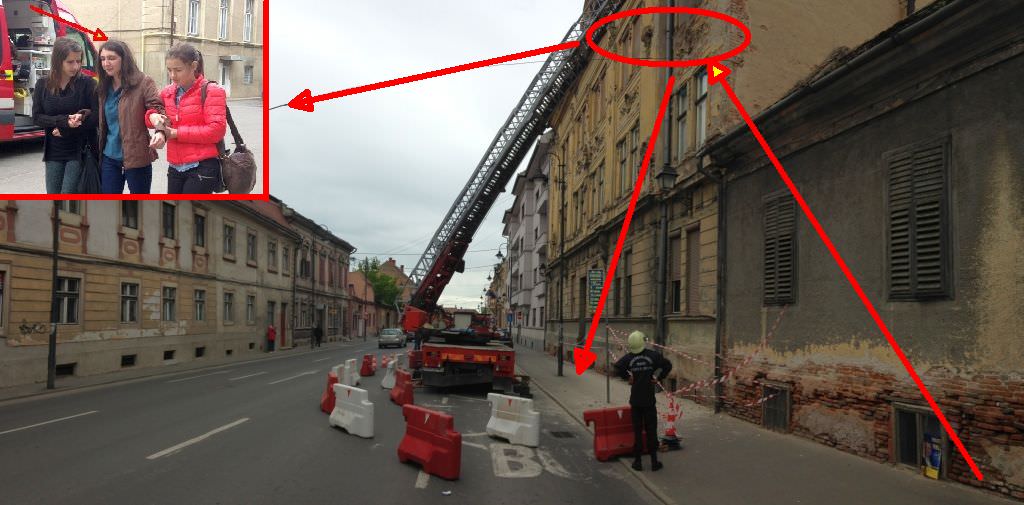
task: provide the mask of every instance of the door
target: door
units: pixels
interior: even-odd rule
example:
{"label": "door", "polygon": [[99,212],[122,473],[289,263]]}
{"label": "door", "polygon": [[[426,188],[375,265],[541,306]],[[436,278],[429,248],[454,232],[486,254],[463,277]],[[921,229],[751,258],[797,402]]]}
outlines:
{"label": "door", "polygon": [[219,64],[220,74],[220,79],[219,84],[224,88],[226,96],[230,97],[231,91],[230,74],[231,62],[222,62]]}
{"label": "door", "polygon": [[287,345],[287,314],[288,304],[283,302],[282,301],[281,307],[279,328],[278,335],[280,336],[281,346],[283,347]]}

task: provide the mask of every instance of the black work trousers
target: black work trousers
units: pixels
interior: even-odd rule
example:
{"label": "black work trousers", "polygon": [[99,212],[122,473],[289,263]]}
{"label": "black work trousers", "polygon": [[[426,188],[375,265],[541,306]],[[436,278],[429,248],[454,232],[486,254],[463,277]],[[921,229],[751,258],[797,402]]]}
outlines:
{"label": "black work trousers", "polygon": [[657,461],[658,442],[657,425],[657,413],[656,406],[644,407],[631,406],[631,412],[634,435],[634,457],[639,460],[643,453],[644,443],[644,432],[646,432],[647,449],[651,457],[652,462]]}

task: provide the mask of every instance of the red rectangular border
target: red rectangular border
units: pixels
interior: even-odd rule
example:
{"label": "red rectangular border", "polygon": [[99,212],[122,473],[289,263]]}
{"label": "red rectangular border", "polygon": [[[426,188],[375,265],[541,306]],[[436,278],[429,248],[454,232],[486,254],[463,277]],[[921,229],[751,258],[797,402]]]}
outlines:
{"label": "red rectangular border", "polygon": [[245,195],[225,194],[152,194],[38,194],[0,193],[0,198],[11,200],[178,200],[199,201],[208,200],[269,201],[270,197],[269,188],[269,101],[269,8],[270,0],[264,0],[263,25],[262,33],[263,39],[263,180],[262,193],[253,193]]}

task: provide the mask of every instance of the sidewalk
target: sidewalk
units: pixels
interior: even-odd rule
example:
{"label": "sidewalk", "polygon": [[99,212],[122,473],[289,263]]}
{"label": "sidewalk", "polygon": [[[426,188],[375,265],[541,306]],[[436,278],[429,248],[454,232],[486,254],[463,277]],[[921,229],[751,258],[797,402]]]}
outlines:
{"label": "sidewalk", "polygon": [[[0,403],[46,395],[47,396],[63,394],[72,391],[112,384],[153,379],[159,377],[166,377],[203,370],[220,368],[269,359],[290,357],[297,354],[317,352],[306,345],[287,347],[268,353],[261,351],[252,355],[237,359],[220,358],[215,360],[200,359],[162,367],[158,366],[136,368],[102,374],[80,377],[57,377],[55,390],[47,390],[45,382],[0,388]],[[356,339],[344,339],[331,342],[324,342],[320,350],[327,350],[353,342]]]}
{"label": "sidewalk", "polygon": [[[714,415],[711,409],[683,400],[679,435],[684,449],[659,454],[666,467],[657,473],[649,471],[650,459],[644,458],[645,471],[636,475],[666,503],[693,505],[754,504],[816,504],[843,505],[849,504],[938,505],[1007,505],[1020,503],[957,483],[930,480],[909,469],[878,463],[791,435],[776,433],[723,414]],[[577,377],[573,363],[564,362],[563,377],[558,377],[555,357],[528,348],[516,347],[517,366],[530,377],[531,385],[550,396],[583,425],[582,412],[589,409],[628,404],[629,385],[613,377],[610,382],[611,404],[606,403],[606,377],[593,371]],[[666,396],[659,396],[659,413],[667,408]],[[632,457],[619,458],[619,463],[629,470]]]}

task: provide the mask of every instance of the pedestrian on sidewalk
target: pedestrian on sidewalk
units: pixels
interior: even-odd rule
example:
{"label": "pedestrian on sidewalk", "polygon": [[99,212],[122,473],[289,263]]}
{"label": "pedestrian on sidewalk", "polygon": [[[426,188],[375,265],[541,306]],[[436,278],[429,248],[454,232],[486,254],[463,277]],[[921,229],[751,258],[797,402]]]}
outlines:
{"label": "pedestrian on sidewalk", "polygon": [[107,194],[122,194],[126,183],[132,194],[150,194],[152,178],[152,164],[158,157],[155,149],[163,147],[164,138],[161,134],[151,138],[146,121],[158,121],[165,110],[157,92],[156,84],[150,77],[140,71],[128,45],[122,41],[111,39],[101,45],[99,52],[101,66],[99,70],[98,98],[99,128],[98,149],[102,155],[100,164],[102,191]]}
{"label": "pedestrian on sidewalk", "polygon": [[166,54],[166,66],[171,83],[161,90],[160,96],[166,111],[155,123],[147,120],[147,126],[155,128],[166,140],[168,166],[167,177],[168,194],[208,194],[221,191],[221,168],[218,144],[223,140],[226,129],[226,92],[221,86],[206,79],[204,75],[203,58],[199,50],[187,43],[177,43]]}
{"label": "pedestrian on sidewalk", "polygon": [[274,346],[276,338],[276,330],[272,324],[268,326],[267,335],[267,352],[271,352],[274,350]]}
{"label": "pedestrian on sidewalk", "polygon": [[314,334],[315,342],[316,347],[321,347],[323,336],[323,330],[322,326],[319,322],[314,330]]}
{"label": "pedestrian on sidewalk", "polygon": [[71,39],[62,37],[55,40],[51,54],[51,68],[49,76],[40,78],[34,89],[32,103],[33,123],[45,129],[43,144],[46,192],[51,194],[64,193],[77,193],[84,159],[83,148],[86,143],[95,144],[96,127],[98,114],[92,114],[96,109],[96,81],[81,73],[84,51],[83,47]]}
{"label": "pedestrian on sidewalk", "polygon": [[639,331],[635,331],[628,336],[628,353],[617,361],[614,365],[620,377],[628,380],[631,387],[630,402],[634,435],[634,461],[631,468],[642,472],[643,435],[646,434],[647,448],[651,457],[652,471],[659,471],[663,466],[657,457],[658,450],[657,415],[655,389],[657,383],[664,380],[672,369],[672,363],[658,352],[645,347],[645,334]]}

